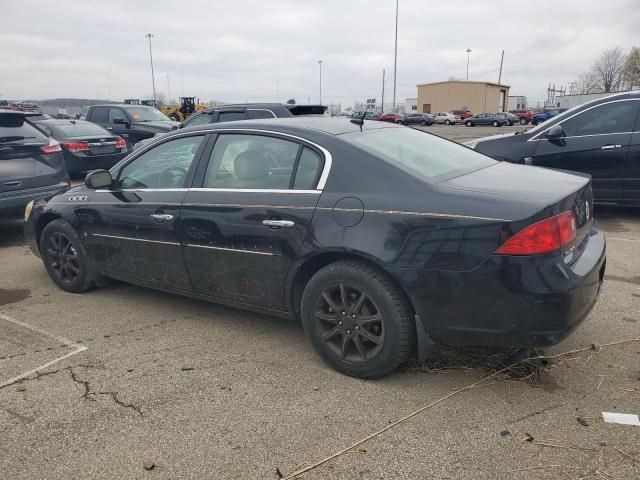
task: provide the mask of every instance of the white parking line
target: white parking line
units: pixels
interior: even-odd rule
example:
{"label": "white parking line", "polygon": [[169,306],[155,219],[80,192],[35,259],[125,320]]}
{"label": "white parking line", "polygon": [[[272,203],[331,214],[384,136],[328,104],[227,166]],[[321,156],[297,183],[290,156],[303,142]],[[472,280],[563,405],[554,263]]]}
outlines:
{"label": "white parking line", "polygon": [[619,241],[636,242],[640,242],[640,239],[618,238],[620,237],[608,237],[607,235],[606,239],[608,240]]}
{"label": "white parking line", "polygon": [[28,371],[20,374],[1,383],[0,384],[0,388],[13,384],[28,377],[61,361],[83,351],[87,350],[87,347],[76,343],[63,337],[54,335],[39,328],[20,321],[0,313],[0,318],[6,321],[35,332],[41,335],[54,339],[65,346],[68,346],[74,348],[74,350],[66,354]]}

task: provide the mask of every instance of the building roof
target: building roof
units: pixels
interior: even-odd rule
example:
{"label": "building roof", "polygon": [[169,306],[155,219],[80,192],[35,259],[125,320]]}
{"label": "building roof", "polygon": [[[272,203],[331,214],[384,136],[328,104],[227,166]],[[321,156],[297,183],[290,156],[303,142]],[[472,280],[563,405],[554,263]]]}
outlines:
{"label": "building roof", "polygon": [[452,83],[458,83],[479,84],[490,85],[492,86],[510,88],[510,85],[494,83],[494,82],[481,81],[459,80],[448,80],[446,81],[434,82],[419,84],[418,83],[417,87],[434,85]]}

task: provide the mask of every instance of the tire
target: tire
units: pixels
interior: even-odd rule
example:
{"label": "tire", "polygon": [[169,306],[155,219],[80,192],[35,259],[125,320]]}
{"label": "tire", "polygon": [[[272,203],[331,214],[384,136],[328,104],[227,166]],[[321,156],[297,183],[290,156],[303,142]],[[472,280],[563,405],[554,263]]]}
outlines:
{"label": "tire", "polygon": [[169,115],[169,119],[170,117],[173,121],[180,122],[181,122],[181,120],[179,116],[177,114],[173,113]]}
{"label": "tire", "polygon": [[427,126],[427,121],[423,120],[421,122],[420,120],[420,125],[424,127],[425,126]]}
{"label": "tire", "polygon": [[494,120],[492,123],[492,126],[497,127],[501,126],[499,122]]}
{"label": "tire", "polygon": [[535,120],[534,120],[531,122],[533,126],[535,126],[539,123]]}
{"label": "tire", "polygon": [[408,359],[415,337],[410,305],[402,292],[386,274],[362,262],[349,260],[332,263],[318,271],[307,284],[303,293],[301,309],[303,325],[314,349],[326,363],[341,373],[358,378],[377,378],[388,374]]}
{"label": "tire", "polygon": [[61,219],[57,219],[47,224],[43,230],[40,240],[40,249],[44,265],[47,272],[56,285],[67,292],[80,293],[94,288],[98,275],[87,255],[78,235],[68,222]]}
{"label": "tire", "polygon": [[522,125],[526,125],[528,122],[526,118],[520,118],[519,122],[521,126]]}
{"label": "tire", "polygon": [[472,122],[470,121],[468,121],[464,124],[468,127],[472,127],[474,126]]}
{"label": "tire", "polygon": [[451,123],[449,119],[446,119],[444,122],[445,125],[450,125]]}

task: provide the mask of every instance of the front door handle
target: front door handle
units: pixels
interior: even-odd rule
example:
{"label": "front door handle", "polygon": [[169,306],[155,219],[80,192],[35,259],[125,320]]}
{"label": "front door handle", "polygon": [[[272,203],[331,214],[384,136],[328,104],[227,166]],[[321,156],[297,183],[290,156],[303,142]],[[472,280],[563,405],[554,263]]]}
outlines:
{"label": "front door handle", "polygon": [[5,186],[10,187],[19,187],[22,183],[22,181],[10,181],[12,182],[7,182],[6,181]]}
{"label": "front door handle", "polygon": [[151,214],[150,217],[157,222],[160,223],[171,221],[174,219],[173,215],[169,214]]}
{"label": "front door handle", "polygon": [[267,226],[274,227],[281,227],[290,228],[294,226],[296,224],[292,221],[288,220],[274,220],[266,219],[262,221],[262,224]]}
{"label": "front door handle", "polygon": [[609,150],[613,149],[620,148],[623,146],[619,144],[610,144],[601,147],[602,150]]}

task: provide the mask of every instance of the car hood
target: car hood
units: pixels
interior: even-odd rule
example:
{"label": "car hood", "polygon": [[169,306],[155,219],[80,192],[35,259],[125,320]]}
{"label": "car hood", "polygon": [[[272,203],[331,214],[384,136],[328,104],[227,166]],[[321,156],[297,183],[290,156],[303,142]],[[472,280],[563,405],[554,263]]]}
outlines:
{"label": "car hood", "polygon": [[566,196],[568,192],[574,191],[579,189],[589,182],[590,177],[586,175],[524,165],[513,164],[508,162],[500,162],[488,167],[438,184],[448,189],[485,194],[490,196],[516,200],[524,200],[539,207],[543,207],[555,202]]}
{"label": "car hood", "polygon": [[139,122],[138,125],[144,127],[148,129],[156,130],[160,132],[166,132],[171,131],[177,128],[180,122],[170,121],[151,121],[149,122]]}

